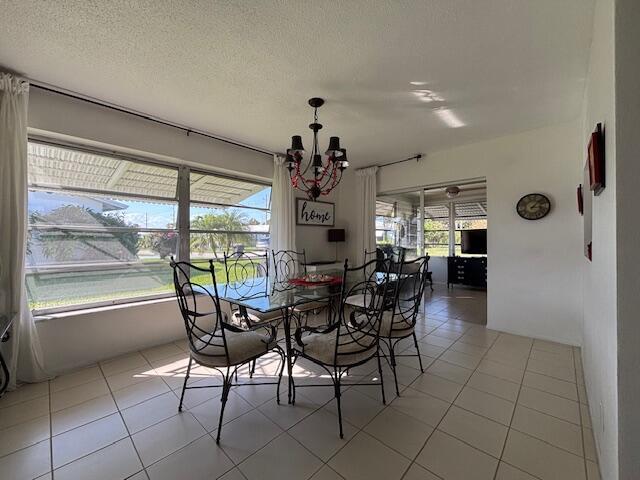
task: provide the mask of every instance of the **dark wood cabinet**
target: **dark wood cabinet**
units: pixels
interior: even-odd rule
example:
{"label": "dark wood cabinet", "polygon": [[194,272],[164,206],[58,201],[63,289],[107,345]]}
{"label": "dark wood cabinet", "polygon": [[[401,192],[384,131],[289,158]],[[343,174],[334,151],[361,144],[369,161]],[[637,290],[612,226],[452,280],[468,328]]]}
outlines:
{"label": "dark wood cabinet", "polygon": [[466,257],[454,256],[448,258],[448,278],[447,283],[449,287],[452,284],[459,284],[486,288],[487,284],[487,257]]}

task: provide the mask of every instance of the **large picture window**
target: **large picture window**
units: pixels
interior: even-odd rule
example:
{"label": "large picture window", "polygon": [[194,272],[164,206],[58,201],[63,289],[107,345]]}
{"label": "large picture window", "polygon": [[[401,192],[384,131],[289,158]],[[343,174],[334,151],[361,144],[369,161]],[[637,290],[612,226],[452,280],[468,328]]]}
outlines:
{"label": "large picture window", "polygon": [[[26,281],[30,308],[41,313],[172,295],[172,275],[168,263],[171,255],[179,255],[180,236],[188,236],[194,261],[220,257],[234,248],[267,249],[269,229],[270,186],[187,171],[189,178],[191,195],[179,195],[178,168],[132,159],[29,141],[28,236],[26,262]],[[190,209],[191,231],[180,231],[178,218],[179,202],[186,202]],[[190,252],[182,252],[183,259]]]}

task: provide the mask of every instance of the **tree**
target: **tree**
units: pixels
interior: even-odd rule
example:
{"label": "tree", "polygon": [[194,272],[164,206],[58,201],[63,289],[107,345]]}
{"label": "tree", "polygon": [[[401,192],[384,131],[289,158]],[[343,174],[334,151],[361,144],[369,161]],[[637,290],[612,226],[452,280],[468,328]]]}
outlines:
{"label": "tree", "polygon": [[178,235],[174,232],[153,232],[145,237],[140,243],[145,248],[147,248],[159,254],[160,258],[164,260],[168,256],[175,254],[177,247]]}
{"label": "tree", "polygon": [[227,210],[220,214],[215,214],[211,213],[196,217],[192,222],[192,230],[208,230],[217,232],[192,233],[191,238],[191,248],[202,253],[208,252],[212,252],[215,258],[218,259],[218,252],[221,251],[229,254],[232,246],[242,240],[245,235],[237,233],[225,233],[228,232],[238,232],[246,230],[247,221],[246,217],[243,213],[231,210]]}

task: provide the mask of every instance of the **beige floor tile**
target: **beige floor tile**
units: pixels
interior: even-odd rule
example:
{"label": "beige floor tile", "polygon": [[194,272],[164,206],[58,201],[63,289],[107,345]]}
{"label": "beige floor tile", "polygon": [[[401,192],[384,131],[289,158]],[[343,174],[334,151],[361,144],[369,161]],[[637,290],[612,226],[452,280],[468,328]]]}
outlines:
{"label": "beige floor tile", "polygon": [[473,372],[472,370],[440,360],[436,360],[427,370],[427,372],[437,375],[460,384],[465,384]]}
{"label": "beige floor tile", "polygon": [[588,480],[600,480],[600,477],[601,478],[599,469],[598,464],[592,461],[587,461],[586,464],[587,472],[587,476]]}
{"label": "beige floor tile", "polygon": [[131,436],[140,457],[145,467],[150,465],[183,447],[202,436],[206,433],[204,429],[190,413],[183,412],[137,433]]}
{"label": "beige floor tile", "polygon": [[[255,407],[257,407],[267,402],[271,401],[276,402],[276,385],[249,385],[236,388],[237,393],[243,397],[248,402]],[[280,400],[282,401],[286,401],[286,395],[287,381],[284,377],[281,385]],[[249,377],[245,381],[250,382]]]}
{"label": "beige floor tile", "polygon": [[105,376],[110,376],[136,368],[142,366],[150,365],[148,361],[139,352],[129,353],[100,363],[100,366]]}
{"label": "beige floor tile", "polygon": [[494,343],[495,339],[489,336],[480,335],[473,333],[466,333],[457,341],[459,342],[486,348],[489,348]]}
{"label": "beige floor tile", "polygon": [[451,350],[447,350],[439,359],[468,369],[475,369],[481,360],[482,355],[464,353]]}
{"label": "beige floor tile", "polygon": [[554,353],[567,354],[573,350],[571,346],[553,342],[542,340],[534,340],[533,348],[537,350],[545,351]]}
{"label": "beige floor tile", "polygon": [[514,403],[487,393],[479,391],[469,387],[465,387],[454,403],[458,406],[477,414],[483,416],[507,426],[510,424],[512,414],[514,407]]}
{"label": "beige floor tile", "polygon": [[57,468],[100,449],[126,437],[128,434],[119,414],[114,414],[53,437],[52,440],[53,464],[54,468]]}
{"label": "beige floor tile", "polygon": [[313,453],[324,461],[329,460],[340,448],[344,447],[349,439],[357,432],[357,428],[343,420],[344,439],[339,438],[339,433],[338,418],[325,409],[320,409],[287,431]]}
{"label": "beige floor tile", "polygon": [[153,425],[169,418],[177,414],[178,410],[179,399],[175,396],[173,392],[168,392],[121,411],[122,416],[129,430],[131,435]]}
{"label": "beige floor tile", "polygon": [[540,390],[575,401],[578,401],[577,388],[576,383],[568,382],[544,375],[529,371],[526,371],[523,380],[523,385]]}
{"label": "beige floor tile", "polygon": [[[217,430],[219,422],[219,417],[221,405],[220,396],[206,401],[189,410],[208,432],[212,433]],[[232,390],[228,397],[224,412],[223,425],[252,410],[253,407],[245,400]],[[178,403],[176,402],[176,408]]]}
{"label": "beige floor tile", "polygon": [[516,354],[505,353],[504,351],[491,348],[484,357],[484,359],[514,369],[521,371],[525,369],[528,359],[528,351]]}
{"label": "beige floor tile", "polygon": [[[378,414],[384,407],[382,402],[374,400],[362,393],[352,388],[342,392],[341,401],[342,418],[357,427],[362,428]],[[334,401],[323,407],[329,410],[332,414],[337,415],[337,403]]]}
{"label": "beige floor tile", "polygon": [[6,428],[31,420],[33,420],[49,413],[49,398],[45,396],[22,402],[0,409],[0,430]]}
{"label": "beige floor tile", "polygon": [[[447,349],[442,347],[425,343],[419,340],[419,350],[421,355],[425,355],[434,358],[438,357]],[[408,348],[402,353],[407,352],[416,353],[415,347],[412,346]]]}
{"label": "beige floor tile", "polygon": [[433,396],[449,403],[453,401],[462,389],[463,385],[433,374],[428,373],[424,373],[415,380],[410,386],[414,389]]}
{"label": "beige floor tile", "polygon": [[246,480],[246,478],[241,472],[238,468],[235,468],[230,471],[221,477],[220,478],[219,480]]}
{"label": "beige floor tile", "polygon": [[477,369],[477,371],[516,383],[520,384],[524,373],[524,370],[513,368],[491,360],[484,359],[480,363]]}
{"label": "beige floor tile", "polygon": [[117,408],[110,393],[79,404],[56,412],[51,415],[51,424],[53,436],[73,429],[117,412]]}
{"label": "beige floor tile", "polygon": [[580,404],[579,406],[582,425],[583,427],[592,428],[591,416],[590,415],[589,406],[584,404]]}
{"label": "beige floor tile", "polygon": [[504,462],[500,462],[496,476],[494,480],[537,480],[536,478],[523,471],[516,468]]}
{"label": "beige floor tile", "polygon": [[409,458],[414,458],[423,446],[428,437],[433,431],[433,427],[417,420],[393,408],[387,408],[382,412],[365,427],[364,431],[371,435],[383,443]]}
{"label": "beige floor tile", "polygon": [[526,387],[522,387],[517,403],[524,406],[573,423],[580,426],[580,418],[579,403],[541,391]]}
{"label": "beige floor tile", "polygon": [[463,332],[461,332],[444,328],[441,327],[432,331],[431,334],[437,336],[448,339],[449,340],[456,340],[462,336]]}
{"label": "beige floor tile", "polygon": [[[194,386],[213,385],[211,388],[201,388],[187,389],[185,392],[183,404],[185,408],[193,408],[211,399],[218,398],[221,394],[222,390],[223,389],[216,385],[221,385],[217,381],[210,379],[202,379],[193,383]],[[182,388],[181,387],[173,391],[180,398]],[[231,390],[237,394],[239,388],[235,388]]]}
{"label": "beige floor tile", "polygon": [[65,389],[70,388],[101,379],[103,376],[100,369],[96,364],[70,373],[59,376],[50,382],[52,392],[60,391]]}
{"label": "beige floor tile", "polygon": [[288,404],[285,400],[279,404],[274,401],[267,402],[258,409],[271,420],[282,428],[286,430],[316,411],[320,407],[316,403],[299,393],[296,393],[296,401],[295,405]]}
{"label": "beige floor tile", "polygon": [[102,480],[123,479],[129,477],[142,469],[142,466],[130,438],[126,438],[64,466],[54,471],[56,480],[85,480],[90,474],[91,480]]}
{"label": "beige floor tile", "polygon": [[106,380],[109,386],[112,391],[117,391],[130,386],[150,380],[157,377],[155,370],[147,365],[143,365],[130,370],[106,377]]}
{"label": "beige floor tile", "polygon": [[512,428],[575,454],[578,455],[583,455],[581,431],[579,426],[519,405],[516,408],[511,427]]}
{"label": "beige floor tile", "polygon": [[420,343],[424,343],[440,347],[446,349],[450,347],[454,342],[454,340],[449,339],[437,336],[433,334],[430,334],[420,339]]}
{"label": "beige floor tile", "polygon": [[170,391],[170,389],[162,379],[158,378],[154,378],[147,381],[129,386],[117,391],[113,392],[114,398],[119,409],[123,410],[145,401],[154,397]]}
{"label": "beige floor tile", "polygon": [[[397,356],[396,359],[398,364],[407,366],[420,371],[420,365],[417,356],[406,356]],[[427,356],[423,354],[420,356],[422,363],[422,367],[425,371],[435,360],[435,358]]]}
{"label": "beige floor tile", "polygon": [[50,471],[50,442],[47,440],[0,458],[0,472],[2,472],[3,478],[14,480],[29,480],[45,474]]}
{"label": "beige floor tile", "polygon": [[474,355],[481,356],[486,354],[488,350],[487,348],[466,343],[458,341],[451,345],[449,350],[454,351],[465,353],[470,355]]}
{"label": "beige floor tile", "polygon": [[343,480],[343,478],[336,472],[327,465],[325,464],[320,470],[311,477],[311,480]]}
{"label": "beige floor tile", "polygon": [[585,467],[583,458],[567,452],[542,441],[521,433],[515,430],[510,430],[507,440],[502,460],[519,468],[524,471],[542,479],[585,480]]}
{"label": "beige floor tile", "polygon": [[572,351],[565,353],[548,352],[534,348],[531,352],[530,358],[533,360],[537,360],[557,365],[562,368],[575,368],[575,364]]}
{"label": "beige floor tile", "polygon": [[356,480],[389,480],[400,479],[410,463],[409,459],[399,454],[364,432],[360,432],[341,450],[329,461],[329,466],[345,478]]}
{"label": "beige floor tile", "polygon": [[586,459],[597,463],[597,454],[595,442],[593,433],[592,429],[588,428],[583,428],[584,446],[584,451]]}
{"label": "beige floor tile", "polygon": [[203,480],[216,479],[234,467],[233,463],[224,453],[211,436],[207,435],[198,439],[150,466],[147,470],[150,480],[171,480],[178,479]]}
{"label": "beige floor tile", "polygon": [[545,375],[562,380],[575,383],[576,381],[575,371],[573,366],[567,367],[563,367],[551,362],[540,360],[529,359],[527,366],[527,370],[533,372]]}
{"label": "beige floor tile", "polygon": [[437,428],[465,442],[478,449],[495,457],[500,458],[508,430],[508,427],[452,405],[452,407]]}
{"label": "beige floor tile", "polygon": [[516,401],[520,387],[518,384],[476,371],[472,375],[467,384],[469,386],[473,388],[502,398],[514,402]]}
{"label": "beige floor tile", "polygon": [[238,464],[264,446],[284,431],[278,426],[257,410],[252,411],[239,417],[223,426],[220,444],[224,451],[231,459],[234,463]]}
{"label": "beige floor tile", "polygon": [[39,383],[22,385],[15,390],[4,393],[2,397],[0,397],[0,409],[30,400],[49,395],[49,387],[47,382],[43,382]]}
{"label": "beige floor tile", "polygon": [[493,480],[494,475],[498,464],[498,460],[482,452],[443,432],[435,431],[415,461],[437,475],[448,480]]}
{"label": "beige floor tile", "polygon": [[49,415],[46,415],[0,430],[0,457],[7,455],[21,449],[38,443],[50,437],[50,426]]}
{"label": "beige floor tile", "polygon": [[107,383],[102,377],[100,379],[62,390],[56,392],[52,392],[51,397],[51,411],[56,412],[82,403],[110,393]]}
{"label": "beige floor tile", "polygon": [[147,349],[140,352],[149,362],[166,358],[182,354],[185,352],[173,343],[169,343],[167,344],[158,346]]}
{"label": "beige floor tile", "polygon": [[320,459],[312,454],[291,436],[285,433],[270,442],[270,443],[240,464],[239,468],[248,480],[267,480],[296,479],[309,479],[323,464]]}
{"label": "beige floor tile", "polygon": [[413,463],[403,478],[403,480],[439,480],[440,477],[438,477],[427,470],[418,464],[417,463]]}
{"label": "beige floor tile", "polygon": [[396,409],[403,413],[434,427],[440,422],[449,407],[449,403],[434,397],[410,388],[407,388],[402,394],[391,403],[391,407]]}

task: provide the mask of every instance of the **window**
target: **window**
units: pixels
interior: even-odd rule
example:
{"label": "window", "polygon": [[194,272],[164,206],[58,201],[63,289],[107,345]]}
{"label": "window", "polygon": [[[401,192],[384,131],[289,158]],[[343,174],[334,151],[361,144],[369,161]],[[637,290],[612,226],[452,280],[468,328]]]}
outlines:
{"label": "window", "polygon": [[[271,189],[269,185],[255,183],[208,174],[192,172],[190,180],[191,201],[190,206],[190,253],[191,261],[196,264],[213,259],[223,263],[224,256],[237,252],[243,252],[248,254],[263,255],[268,251],[269,243],[270,203]],[[224,269],[221,264],[216,274],[217,281],[226,281]]]}
{"label": "window", "polygon": [[395,224],[394,220],[395,214],[395,203],[377,200],[376,203],[376,245],[395,245],[396,237]]}
{"label": "window", "polygon": [[190,198],[178,198],[178,168],[81,150],[33,142],[28,143],[29,173],[28,216],[29,223],[26,262],[26,281],[30,307],[39,313],[172,295],[172,272],[168,265],[170,255],[179,255],[180,235],[187,235],[196,260],[218,255],[231,248],[265,249],[268,244],[270,186],[187,171],[191,185],[190,209],[191,231],[179,232],[177,215],[179,202],[189,202]]}
{"label": "window", "polygon": [[425,249],[428,255],[433,256],[449,256],[449,208],[447,204],[441,205],[433,205],[425,206],[424,213],[424,233]]}

